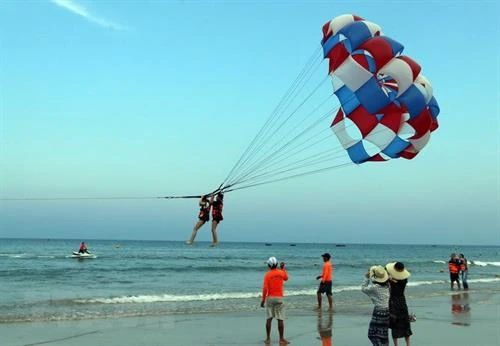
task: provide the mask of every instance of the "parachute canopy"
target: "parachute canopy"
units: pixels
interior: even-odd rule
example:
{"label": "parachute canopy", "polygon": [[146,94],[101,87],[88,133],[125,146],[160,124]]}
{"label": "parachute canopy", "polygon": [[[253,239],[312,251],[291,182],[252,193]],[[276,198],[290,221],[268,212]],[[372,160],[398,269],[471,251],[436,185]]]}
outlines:
{"label": "parachute canopy", "polygon": [[333,120],[331,128],[354,163],[361,163],[369,161],[384,161],[395,158],[412,159],[429,141],[431,132],[437,129],[438,125],[437,117],[439,113],[439,107],[433,95],[433,90],[429,81],[420,72],[421,66],[407,56],[401,55],[404,48],[402,44],[382,34],[380,26],[355,15],[346,14],[335,18],[324,25],[322,44],[324,58],[329,60],[329,75],[331,76],[334,92],[342,104]]}

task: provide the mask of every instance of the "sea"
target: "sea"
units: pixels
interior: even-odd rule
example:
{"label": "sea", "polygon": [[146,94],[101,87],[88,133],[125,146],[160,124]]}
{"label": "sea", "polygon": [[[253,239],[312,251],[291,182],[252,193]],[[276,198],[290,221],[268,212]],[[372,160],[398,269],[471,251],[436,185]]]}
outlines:
{"label": "sea", "polygon": [[474,246],[432,245],[269,243],[223,242],[213,249],[207,242],[198,242],[191,246],[178,241],[85,240],[89,250],[97,256],[93,259],[77,259],[71,257],[72,251],[77,251],[81,240],[47,239],[0,239],[0,323],[77,320],[90,319],[249,311],[260,310],[260,295],[263,276],[267,270],[266,261],[271,255],[286,263],[289,279],[285,286],[286,309],[310,311],[316,304],[317,276],[321,274],[322,262],[321,254],[327,252],[331,254],[334,267],[334,279],[333,288],[335,309],[355,313],[365,304],[371,304],[359,290],[365,273],[372,265],[401,261],[411,273],[406,293],[411,306],[412,298],[450,294],[449,276],[446,264],[452,252],[463,253],[469,261],[469,291],[498,292],[500,285],[500,246]]}

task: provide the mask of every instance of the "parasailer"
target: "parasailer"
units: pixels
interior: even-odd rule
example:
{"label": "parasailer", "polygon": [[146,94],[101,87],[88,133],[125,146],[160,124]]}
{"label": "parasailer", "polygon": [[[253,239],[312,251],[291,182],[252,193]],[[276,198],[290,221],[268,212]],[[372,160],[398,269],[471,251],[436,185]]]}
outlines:
{"label": "parasailer", "polygon": [[[211,246],[215,246],[219,244],[217,233],[217,228],[219,224],[223,219],[222,211],[223,209],[223,201],[224,195],[220,190],[217,194],[201,195],[199,202],[200,209],[198,215],[198,220],[194,227],[190,238],[186,242],[187,245],[192,245],[196,237],[198,231],[205,223],[209,221],[211,213],[212,219],[211,229],[212,237],[212,242]],[[185,197],[191,197],[190,195]]]}
{"label": "parasailer", "polygon": [[219,244],[217,233],[217,229],[219,224],[223,219],[222,211],[223,209],[223,201],[224,195],[222,192],[218,192],[215,198],[212,195],[210,202],[212,206],[212,223],[211,227],[212,237],[212,242],[211,246],[215,246]]}
{"label": "parasailer", "polygon": [[200,197],[199,204],[198,202],[200,209],[198,215],[198,220],[193,229],[190,239],[186,241],[187,246],[188,245],[192,245],[194,241],[197,234],[197,232],[205,223],[209,221],[210,215],[211,205],[207,195],[203,195]]}
{"label": "parasailer", "polygon": [[431,134],[438,126],[437,116],[439,112],[439,107],[433,95],[433,90],[429,81],[420,73],[421,67],[409,57],[402,55],[403,45],[382,34],[381,27],[358,16],[347,14],[336,17],[324,25],[322,44],[324,58],[329,60],[329,74],[332,80],[333,89],[341,104],[331,126],[333,131],[353,162],[358,164],[369,161],[384,161],[395,158],[413,159],[428,142]]}

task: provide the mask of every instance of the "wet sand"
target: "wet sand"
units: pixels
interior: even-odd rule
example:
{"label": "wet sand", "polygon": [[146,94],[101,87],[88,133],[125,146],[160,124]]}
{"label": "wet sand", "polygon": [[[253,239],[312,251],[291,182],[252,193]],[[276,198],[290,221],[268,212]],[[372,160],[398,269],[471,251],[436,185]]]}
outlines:
{"label": "wet sand", "polygon": [[[0,344],[4,346],[36,345],[109,346],[167,345],[176,346],[205,345],[264,345],[264,310],[250,312],[161,316],[153,317],[134,317],[117,319],[21,323],[0,324]],[[486,293],[471,291],[467,293],[459,292],[443,292],[432,297],[408,297],[410,308],[417,316],[417,321],[412,323],[413,335],[411,339],[413,345],[432,346],[437,345],[468,346],[472,345],[495,346],[500,345],[500,291]],[[327,345],[345,346],[370,345],[366,335],[372,306],[364,303],[353,310],[343,307],[331,314],[326,311],[319,313],[312,310],[308,311],[291,310],[287,312],[285,323],[285,335],[292,345],[302,346]],[[276,320],[272,322],[272,345],[279,345]],[[400,338],[400,345],[404,345],[404,341]],[[311,297],[312,304],[315,297]]]}

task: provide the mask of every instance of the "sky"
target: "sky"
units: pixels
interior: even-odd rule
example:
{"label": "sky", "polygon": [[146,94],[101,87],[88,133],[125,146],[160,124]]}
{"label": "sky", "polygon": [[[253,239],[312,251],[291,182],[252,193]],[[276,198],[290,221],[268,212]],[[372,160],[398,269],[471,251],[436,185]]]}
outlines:
{"label": "sky", "polygon": [[[39,0],[35,1],[0,1],[0,199],[0,237],[41,238],[186,240],[197,220],[197,199],[109,199],[113,197],[150,197],[180,195],[199,195],[213,190],[224,180],[314,51],[320,46],[323,24],[340,14],[353,13],[380,25],[386,35],[404,44],[406,53],[421,65],[440,105],[439,124],[428,145],[415,159],[362,164],[227,193],[225,198],[224,219],[219,228],[220,241],[500,245],[500,72],[500,8],[496,1],[208,1],[125,1]],[[40,198],[80,198],[95,198],[86,200],[4,200]],[[208,225],[201,229],[197,239],[210,241]],[[319,92],[332,94],[331,84],[325,83]],[[327,76],[327,65],[324,61],[320,67]],[[332,119],[326,120],[323,127],[328,128]]]}

